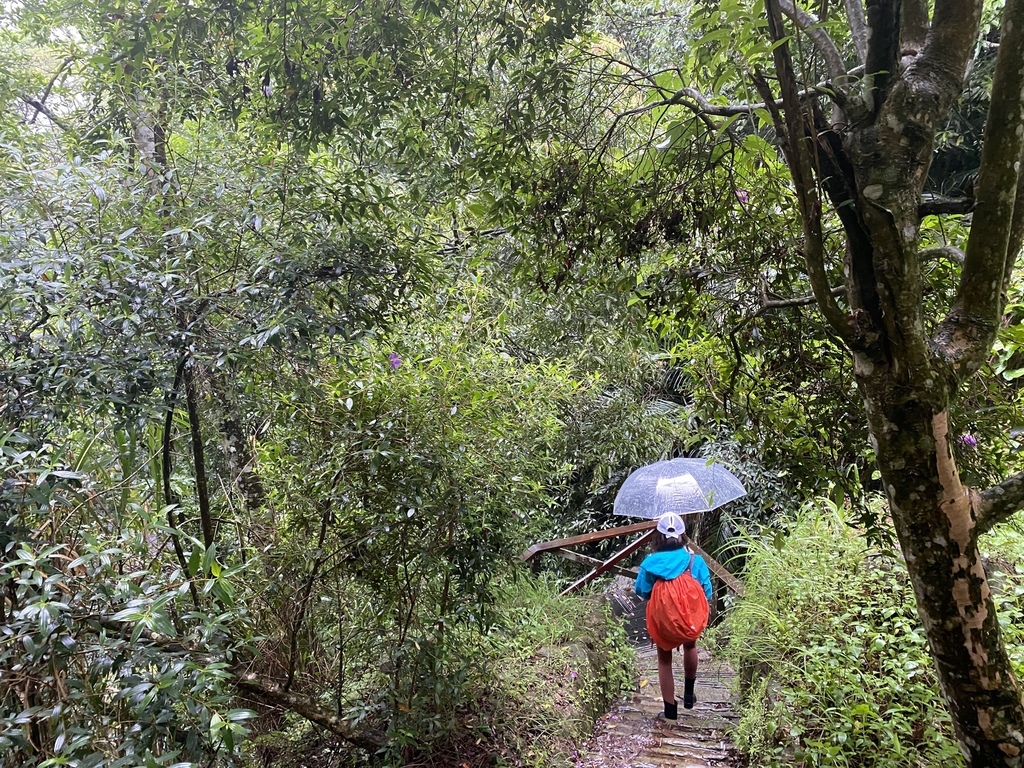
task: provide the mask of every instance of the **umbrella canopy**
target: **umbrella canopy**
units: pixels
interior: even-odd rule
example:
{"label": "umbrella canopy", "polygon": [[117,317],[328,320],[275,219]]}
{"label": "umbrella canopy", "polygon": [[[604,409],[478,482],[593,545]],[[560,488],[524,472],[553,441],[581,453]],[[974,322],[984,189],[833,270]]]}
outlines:
{"label": "umbrella canopy", "polygon": [[633,472],[622,485],[614,501],[614,514],[652,519],[669,512],[683,514],[709,511],[746,494],[746,490],[738,479],[722,465],[702,459],[678,458],[648,465]]}

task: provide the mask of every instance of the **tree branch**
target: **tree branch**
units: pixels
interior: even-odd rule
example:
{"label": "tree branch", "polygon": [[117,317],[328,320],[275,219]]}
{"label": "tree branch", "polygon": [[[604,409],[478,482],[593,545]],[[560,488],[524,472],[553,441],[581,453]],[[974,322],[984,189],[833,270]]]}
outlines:
{"label": "tree branch", "polygon": [[[387,742],[384,733],[369,729],[356,732],[348,721],[307,698],[282,689],[279,685],[261,679],[252,673],[235,672],[231,681],[238,689],[250,695],[292,711],[354,745],[375,752]],[[147,629],[142,629],[138,637],[169,653],[181,652],[215,659],[217,655],[202,651],[175,638]],[[97,626],[122,634],[129,634],[136,628],[132,623],[118,621],[107,615],[74,616],[75,623],[86,624],[93,623]]]}
{"label": "tree branch", "polygon": [[171,485],[172,463],[172,436],[173,418],[177,396],[180,389],[188,359],[185,353],[179,360],[170,392],[167,397],[166,410],[161,446],[161,463],[164,500],[173,548],[184,575],[189,581],[190,596],[197,611],[200,605],[198,590],[188,571],[188,564],[180,540],[175,510],[179,500]]}
{"label": "tree branch", "polygon": [[1008,264],[1017,254],[1009,252],[1016,219],[1017,193],[1021,172],[1020,161],[1024,152],[1024,70],[1020,63],[1024,56],[1024,0],[1007,0],[1002,18],[1002,35],[994,75],[979,172],[975,187],[976,205],[966,248],[963,270],[955,304],[940,326],[936,338],[937,349],[955,380],[961,381],[983,363],[997,332],[1003,308],[1004,281],[1009,271]]}
{"label": "tree branch", "polygon": [[924,249],[920,253],[920,257],[922,262],[929,259],[933,259],[945,258],[961,266],[964,264],[964,252],[957,247],[947,244]]}
{"label": "tree branch", "polygon": [[927,0],[901,0],[900,7],[901,20],[900,39],[900,55],[916,55],[924,47],[929,24]]}
{"label": "tree branch", "polygon": [[41,101],[33,98],[22,95],[19,97],[22,101],[35,109],[37,113],[41,113],[47,117],[52,123],[65,132],[71,132],[69,127],[54,115],[50,109]]}
{"label": "tree branch", "polygon": [[842,83],[847,73],[847,69],[837,46],[815,16],[797,5],[791,0],[778,0],[779,7],[784,14],[792,20],[795,26],[807,35],[824,59],[831,80]]}
{"label": "tree branch", "polygon": [[190,365],[185,365],[184,382],[194,464],[194,472],[196,483],[196,492],[204,544],[208,550],[215,542],[215,534],[210,505],[208,481],[205,466],[204,449],[194,371],[195,361]]}
{"label": "tree branch", "polygon": [[974,197],[946,198],[934,195],[928,195],[923,197],[918,206],[918,217],[922,220],[925,216],[932,215],[955,214],[965,214],[973,211],[976,203]]}
{"label": "tree branch", "polygon": [[863,6],[861,0],[845,0],[846,15],[849,24],[859,63],[864,64],[866,60],[867,40],[868,35]]}
{"label": "tree branch", "polygon": [[[940,93],[952,87],[957,92],[962,84],[968,62],[972,54],[979,29],[983,0],[936,0],[931,24],[922,53],[913,66],[915,74],[928,91],[938,87]],[[944,119],[944,111],[940,117]]]}
{"label": "tree branch", "polygon": [[978,493],[976,504],[977,526],[979,534],[990,530],[994,525],[1007,519],[1024,507],[1024,473],[1019,473],[990,488]]}
{"label": "tree branch", "polygon": [[[781,88],[782,101],[785,109],[785,132],[787,139],[783,144],[797,197],[804,237],[803,251],[810,283],[818,304],[826,320],[836,333],[848,344],[853,343],[853,330],[832,294],[824,261],[824,241],[821,225],[822,208],[813,172],[805,122],[798,95],[795,75],[781,19],[778,0],[765,0],[771,38],[774,42],[773,55]],[[769,101],[770,92],[761,96]],[[762,80],[761,87],[766,89],[767,85]]]}
{"label": "tree branch", "polygon": [[384,734],[374,730],[354,731],[348,721],[316,703],[292,692],[283,690],[280,686],[259,679],[250,673],[236,677],[235,684],[237,688],[267,702],[281,706],[326,729],[333,734],[356,746],[374,753],[387,742]]}
{"label": "tree branch", "polygon": [[26,100],[31,106],[35,107],[36,112],[28,122],[31,124],[35,122],[36,118],[40,113],[44,114],[53,122],[66,131],[69,130],[57,122],[53,116],[48,111],[44,111],[44,105],[54,86],[67,66],[74,61],[74,57],[70,56],[64,59],[48,83],[38,100],[38,104],[33,101]]}
{"label": "tree branch", "polygon": [[1018,178],[1013,219],[1011,225],[1003,283],[1004,287],[1009,285],[1012,273],[1024,242],[1024,149],[1019,163],[1021,168]]}
{"label": "tree branch", "polygon": [[876,114],[885,100],[890,86],[897,74],[899,58],[900,22],[899,9],[899,2],[895,0],[867,0],[866,9],[868,32],[865,60],[864,96],[867,103],[873,106],[872,112]]}
{"label": "tree branch", "polygon": [[[757,103],[717,105],[710,102],[704,94],[694,88],[683,88],[665,99],[630,109],[617,114],[613,126],[621,119],[650,111],[657,108],[675,105],[685,106],[698,116],[727,117],[752,114],[756,110],[776,108],[782,105],[782,100],[775,100],[771,103],[761,102]],[[825,85],[798,91],[798,95],[801,99],[814,95],[828,93],[829,89]],[[717,131],[717,126],[714,122],[705,121],[709,128]]]}
{"label": "tree branch", "polygon": [[[760,316],[765,312],[769,310],[810,305],[814,304],[818,301],[814,295],[808,295],[806,296],[795,297],[784,299],[771,299],[763,298],[760,308],[755,312],[754,317]],[[830,294],[834,296],[839,296],[845,293],[845,288],[841,286],[830,289]]]}
{"label": "tree branch", "polygon": [[[298,650],[298,641],[312,589],[319,574],[320,569],[327,557],[324,551],[325,541],[328,529],[333,516],[330,509],[322,514],[320,530],[315,552],[316,556],[314,560],[298,602],[298,613],[292,626],[289,653],[289,658],[286,680],[282,690],[288,694],[293,683],[297,664]],[[335,478],[335,487],[340,476],[340,471]]]}

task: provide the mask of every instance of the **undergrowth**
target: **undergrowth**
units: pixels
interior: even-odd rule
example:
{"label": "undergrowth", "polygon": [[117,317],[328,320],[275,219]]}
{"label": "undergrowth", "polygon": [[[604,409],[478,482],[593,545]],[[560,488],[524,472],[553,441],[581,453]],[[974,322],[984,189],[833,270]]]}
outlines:
{"label": "undergrowth", "polygon": [[830,504],[824,500],[816,507],[806,506],[781,537],[750,541],[745,595],[730,615],[727,653],[738,670],[745,689],[737,740],[755,764],[766,767],[783,765],[887,768],[933,765],[952,766],[963,765],[938,688],[908,577],[898,557],[869,548]]}
{"label": "undergrowth", "polygon": [[[457,684],[459,700],[428,742],[413,736],[428,730],[429,723],[416,723],[417,711],[405,712],[403,725],[391,728],[391,741],[383,754],[372,760],[375,765],[426,768],[521,768],[567,764],[612,699],[635,684],[635,655],[621,623],[613,619],[607,606],[596,597],[560,596],[556,584],[518,571],[496,588],[495,620],[486,633],[466,632],[460,655],[450,666],[465,675]],[[355,755],[319,741],[305,721],[296,721],[293,728],[259,740],[275,747],[274,765],[337,768],[366,764]],[[260,764],[257,750],[251,763]]]}
{"label": "undergrowth", "polygon": [[486,724],[492,756],[509,765],[547,766],[569,757],[592,730],[595,719],[623,690],[631,689],[635,682],[635,656],[622,624],[611,617],[608,607],[596,598],[562,597],[553,583],[521,578],[502,589],[501,620],[485,639],[486,672],[478,682],[476,703]]}

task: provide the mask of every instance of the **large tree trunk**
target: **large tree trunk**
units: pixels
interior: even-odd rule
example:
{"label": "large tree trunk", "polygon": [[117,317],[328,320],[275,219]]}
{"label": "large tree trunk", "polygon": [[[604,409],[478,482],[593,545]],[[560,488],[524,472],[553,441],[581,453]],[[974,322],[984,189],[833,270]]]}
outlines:
{"label": "large tree trunk", "polygon": [[971,767],[1021,766],[1024,747],[1024,711],[1021,692],[1005,650],[994,603],[979,549],[974,499],[978,498],[960,483],[949,440],[947,413],[929,401],[928,392],[918,393],[880,377],[862,384],[878,466],[889,497],[891,512],[945,700],[967,762]]}

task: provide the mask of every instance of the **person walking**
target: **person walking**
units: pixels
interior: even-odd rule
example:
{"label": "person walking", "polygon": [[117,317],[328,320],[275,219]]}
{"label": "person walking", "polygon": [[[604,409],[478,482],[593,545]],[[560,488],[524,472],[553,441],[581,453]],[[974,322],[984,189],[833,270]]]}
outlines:
{"label": "person walking", "polygon": [[672,650],[682,646],[685,684],[683,707],[690,710],[697,701],[694,690],[698,663],[697,640],[707,625],[712,589],[709,569],[703,559],[684,546],[685,523],[679,514],[669,512],[659,517],[652,543],[652,551],[641,563],[634,586],[637,595],[648,600],[646,614],[648,632],[657,649],[659,683],[665,711],[658,716],[675,721],[678,717],[672,661]]}

